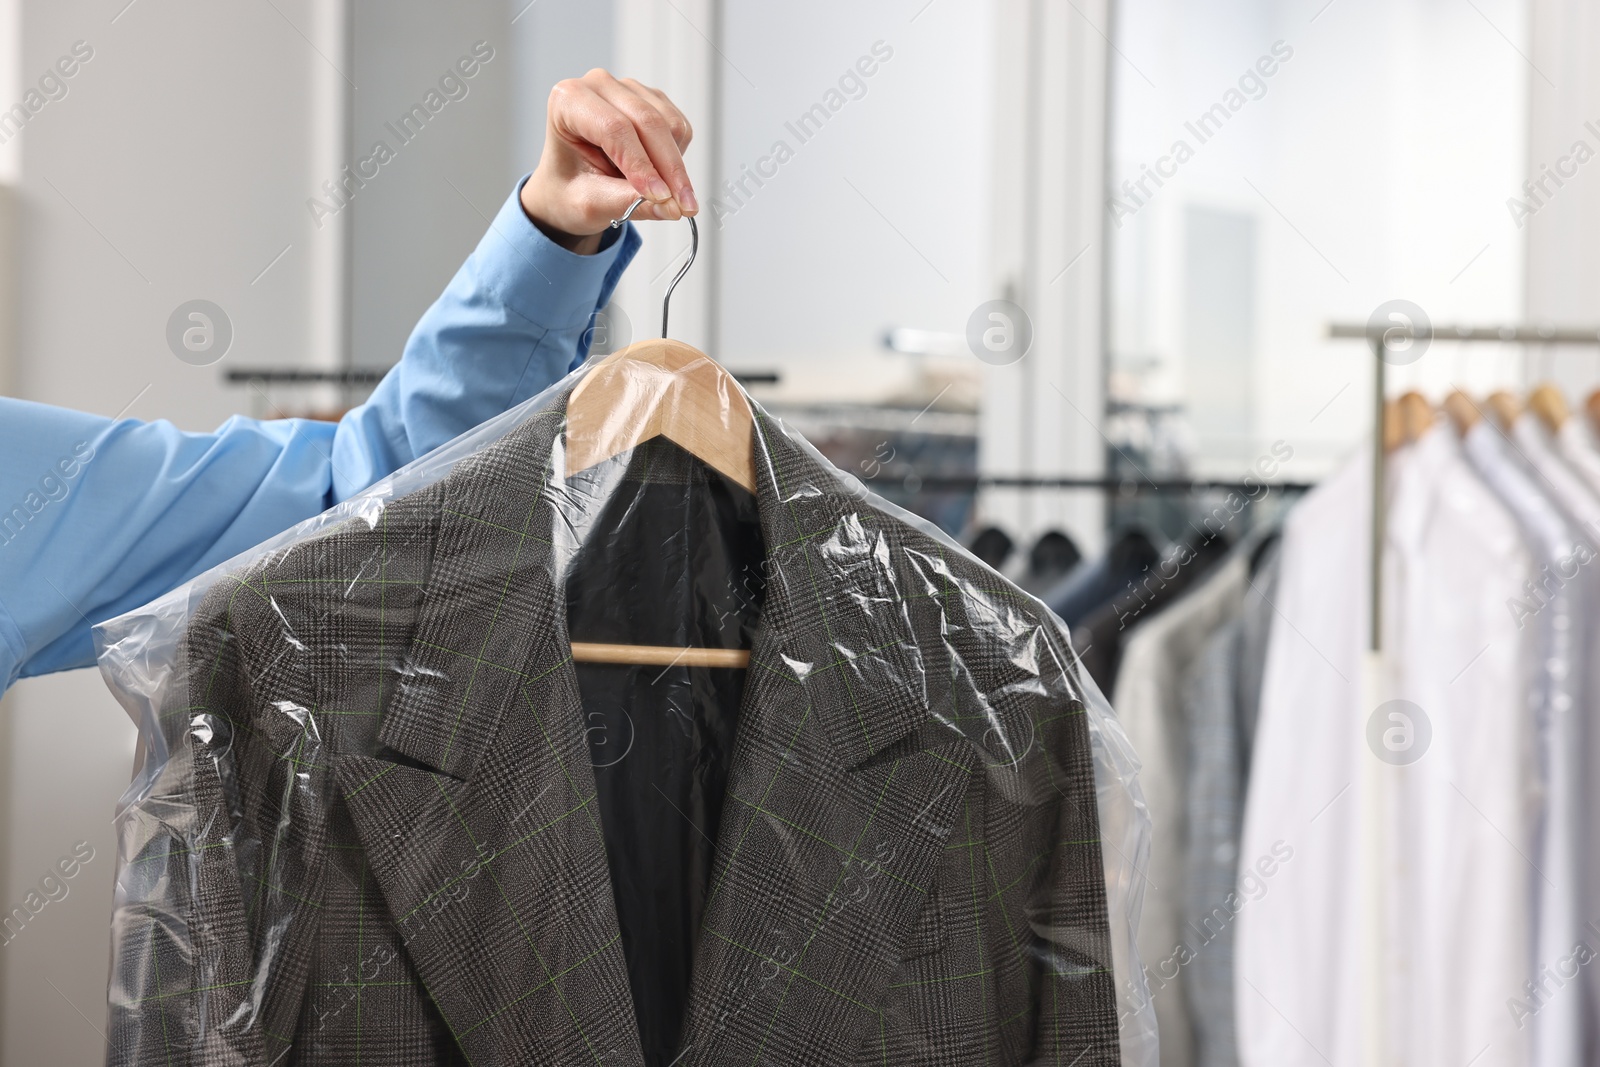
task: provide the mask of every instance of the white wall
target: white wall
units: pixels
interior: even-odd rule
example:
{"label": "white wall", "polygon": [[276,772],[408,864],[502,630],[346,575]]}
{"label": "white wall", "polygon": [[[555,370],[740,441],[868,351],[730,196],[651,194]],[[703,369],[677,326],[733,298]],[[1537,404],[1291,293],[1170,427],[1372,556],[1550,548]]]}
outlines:
{"label": "white wall", "polygon": [[[785,376],[784,396],[799,398],[879,400],[911,388],[917,358],[885,352],[878,343],[885,328],[896,326],[960,333],[972,308],[993,294],[987,290],[992,3],[901,2],[870,5],[824,0],[802,5],[727,3],[723,80],[726,121],[721,177],[735,179],[784,141],[794,153],[761,188],[747,181],[750,197],[717,194],[731,210],[719,226],[727,263],[721,299],[720,356],[731,368],[779,369]],[[877,43],[892,53],[831,116],[820,130],[803,142],[787,125],[838,88],[839,79]]]}
{"label": "white wall", "polygon": [[[1557,183],[1547,179],[1536,204],[1521,188],[1506,188],[1503,195],[1537,209],[1521,226],[1527,257],[1525,296],[1528,317],[1535,322],[1588,327],[1600,322],[1600,221],[1600,168],[1592,158],[1581,166],[1563,161],[1580,141],[1593,153],[1600,153],[1600,136],[1586,124],[1600,128],[1600,9],[1579,0],[1530,0],[1532,26],[1526,77],[1530,95],[1528,148],[1524,167],[1516,181],[1544,178],[1549,167],[1577,173]],[[1600,383],[1600,350],[1590,348],[1536,349],[1528,354],[1527,377],[1532,380],[1548,377],[1560,382],[1574,400],[1580,400]]]}
{"label": "white wall", "polygon": [[[387,368],[397,360],[410,330],[484,232],[520,174],[531,170],[537,159],[521,157],[512,121],[519,78],[510,0],[464,0],[443,6],[433,0],[354,0],[354,92],[350,134],[353,154],[365,156],[379,139],[396,149],[396,158],[357,194],[352,204],[351,348],[355,365]],[[386,129],[440,82],[441,76],[478,41],[486,42],[494,55],[466,85],[466,96],[450,102],[406,145]],[[530,91],[526,109],[543,117],[545,98]],[[521,21],[536,17],[537,4]]]}
{"label": "white wall", "polygon": [[[1254,373],[1239,376],[1235,388],[1253,391],[1254,418],[1232,442],[1216,442],[1199,456],[1204,473],[1240,478],[1250,458],[1281,437],[1296,450],[1285,476],[1319,476],[1368,431],[1370,358],[1360,342],[1328,342],[1323,334],[1330,319],[1365,321],[1381,302],[1401,297],[1419,304],[1435,322],[1499,322],[1521,316],[1523,243],[1503,204],[1524,176],[1527,87],[1527,5],[1520,0],[1486,0],[1472,5],[1435,0],[1340,0],[1332,5],[1236,0],[1198,6],[1163,0],[1125,0],[1116,39],[1125,58],[1114,61],[1113,188],[1187,138],[1196,155],[1120,228],[1115,227],[1114,351],[1156,356],[1160,368],[1139,384],[1144,400],[1192,400],[1182,310],[1185,207],[1195,205],[1248,214],[1258,221]],[[1268,80],[1264,97],[1249,101],[1203,146],[1183,126],[1217,101],[1278,40],[1294,53]],[[1440,393],[1479,365],[1436,343],[1436,352],[1392,377],[1396,390],[1412,384]],[[1505,367],[1515,354],[1486,357]]]}

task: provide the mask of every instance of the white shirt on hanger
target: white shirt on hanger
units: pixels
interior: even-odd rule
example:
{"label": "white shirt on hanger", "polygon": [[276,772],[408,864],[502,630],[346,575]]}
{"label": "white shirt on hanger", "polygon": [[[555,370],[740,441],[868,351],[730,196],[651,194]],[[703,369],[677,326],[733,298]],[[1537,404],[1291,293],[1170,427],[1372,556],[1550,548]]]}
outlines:
{"label": "white shirt on hanger", "polygon": [[1525,1067],[1530,1061],[1528,1030],[1507,1009],[1507,998],[1521,995],[1531,953],[1530,894],[1536,820],[1534,724],[1526,709],[1524,668],[1535,649],[1511,608],[1531,573],[1531,561],[1515,520],[1465,460],[1454,428],[1440,422],[1393,462],[1386,545],[1384,650],[1394,697],[1415,703],[1428,723],[1429,742],[1415,761],[1386,768],[1384,796],[1387,868],[1384,878],[1388,941],[1385,1044],[1406,1067]]}
{"label": "white shirt on hanger", "polygon": [[1562,456],[1585,481],[1591,490],[1600,493],[1600,452],[1592,435],[1576,417],[1568,417],[1554,435],[1557,449]]}
{"label": "white shirt on hanger", "polygon": [[1190,929],[1183,921],[1185,845],[1188,839],[1186,802],[1188,741],[1181,700],[1181,679],[1211,633],[1240,611],[1251,574],[1248,553],[1235,550],[1216,570],[1164,610],[1140,624],[1128,638],[1114,686],[1114,706],[1132,744],[1139,753],[1145,801],[1152,823],[1152,841],[1137,944],[1146,971],[1160,1031],[1160,1067],[1187,1067],[1196,1061],[1186,986],[1180,976],[1190,960],[1209,948],[1208,931]]}
{"label": "white shirt on hanger", "polygon": [[[1507,993],[1505,1008],[1532,1036],[1532,1062],[1540,1067],[1579,1067],[1583,1062],[1584,997],[1576,968],[1565,978],[1545,978],[1568,962],[1585,934],[1580,917],[1582,785],[1578,776],[1585,715],[1590,714],[1584,675],[1590,651],[1591,620],[1586,588],[1595,570],[1592,562],[1584,569],[1575,529],[1558,504],[1573,508],[1581,518],[1590,506],[1587,490],[1554,453],[1530,415],[1515,422],[1509,439],[1486,420],[1478,423],[1463,437],[1463,451],[1479,474],[1519,522],[1536,570],[1513,612],[1537,645],[1526,707],[1516,709],[1533,720],[1543,808],[1535,845],[1527,860],[1533,905],[1532,954],[1524,987]],[[1600,947],[1591,933],[1589,947]]]}
{"label": "white shirt on hanger", "polygon": [[[1509,439],[1512,449],[1534,477],[1536,487],[1552,500],[1574,528],[1573,533],[1592,546],[1600,543],[1600,496],[1567,458],[1568,449],[1562,446],[1557,435],[1552,435],[1533,412],[1523,412],[1512,424]],[[1564,426],[1575,428],[1570,418]]]}
{"label": "white shirt on hanger", "polygon": [[1240,1063],[1247,1067],[1361,1067],[1363,1058],[1362,1001],[1365,933],[1362,888],[1368,859],[1360,848],[1362,760],[1373,758],[1365,746],[1365,718],[1359,709],[1363,655],[1368,636],[1371,456],[1364,450],[1307,496],[1285,520],[1273,629],[1268,649],[1240,850],[1235,985]]}

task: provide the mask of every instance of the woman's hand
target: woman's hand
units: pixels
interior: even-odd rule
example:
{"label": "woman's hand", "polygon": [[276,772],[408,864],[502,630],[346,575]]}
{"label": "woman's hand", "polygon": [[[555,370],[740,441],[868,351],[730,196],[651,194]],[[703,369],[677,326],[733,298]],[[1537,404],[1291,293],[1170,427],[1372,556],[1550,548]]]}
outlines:
{"label": "woman's hand", "polygon": [[697,213],[698,205],[681,155],[692,139],[692,127],[680,110],[661,92],[630,78],[618,79],[598,67],[579,78],[558,82],[549,97],[546,138],[540,163],[521,191],[521,203],[527,215],[551,239],[576,253],[591,254],[598,250],[601,233],[639,196],[647,198],[632,218],[672,220]]}

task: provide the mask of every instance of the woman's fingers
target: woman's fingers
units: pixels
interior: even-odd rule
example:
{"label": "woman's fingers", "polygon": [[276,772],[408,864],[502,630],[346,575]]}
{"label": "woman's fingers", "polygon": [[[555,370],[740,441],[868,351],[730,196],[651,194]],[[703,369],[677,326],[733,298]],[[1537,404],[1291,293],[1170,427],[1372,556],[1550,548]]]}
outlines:
{"label": "woman's fingers", "polygon": [[[592,232],[603,232],[609,222],[623,216],[639,195],[627,179],[595,173],[574,176],[569,185],[569,195]],[[682,213],[672,198],[658,203],[647,200],[630,215],[633,221],[670,221],[682,218]]]}
{"label": "woman's fingers", "polygon": [[[584,77],[592,89],[632,123],[634,133],[649,157],[655,171],[684,211],[692,214],[697,206],[678,140],[680,129],[674,129],[675,121],[651,96],[617,80],[607,73],[597,70]],[[652,183],[650,199],[658,202],[667,198],[656,193],[656,186]],[[686,126],[679,115],[677,123],[681,128]]]}
{"label": "woman's fingers", "polygon": [[622,78],[619,82],[638,93],[655,105],[657,109],[667,120],[680,153],[687,149],[692,140],[693,134],[692,126],[686,117],[661,90],[643,84],[632,78]]}
{"label": "woman's fingers", "polygon": [[631,79],[620,81],[598,68],[579,78],[558,82],[550,96],[545,152],[523,193],[524,206],[529,215],[559,232],[578,235],[600,233],[610,220],[621,217],[637,198],[646,200],[631,216],[635,219],[675,220],[696,212],[694,193],[682,156],[694,133],[684,114],[660,91]]}
{"label": "woman's fingers", "polygon": [[552,130],[602,174],[621,174],[638,194],[657,202],[669,199],[674,195],[646,150],[630,117],[606,100],[589,85],[580,80],[558,83],[549,117]]}

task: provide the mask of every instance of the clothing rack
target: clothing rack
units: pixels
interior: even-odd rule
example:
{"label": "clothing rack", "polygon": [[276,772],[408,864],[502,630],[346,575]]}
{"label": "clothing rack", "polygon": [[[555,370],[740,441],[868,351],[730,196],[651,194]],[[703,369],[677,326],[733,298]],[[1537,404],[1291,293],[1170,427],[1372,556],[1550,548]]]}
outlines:
{"label": "clothing rack", "polygon": [[376,383],[386,374],[386,369],[349,369],[327,370],[304,368],[238,368],[225,371],[224,381],[231,384],[255,382],[270,384],[283,383],[310,384],[367,385]]}
{"label": "clothing rack", "polygon": [[1600,346],[1600,328],[1520,325],[1478,326],[1461,325],[1441,326],[1372,322],[1360,323],[1331,323],[1327,335],[1332,339],[1366,339],[1374,354],[1372,453],[1372,489],[1369,576],[1369,652],[1381,652],[1381,612],[1382,592],[1381,565],[1384,523],[1384,451],[1383,436],[1387,356],[1390,346],[1400,342],[1444,340],[1471,341],[1517,344]]}
{"label": "clothing rack", "polygon": [[[1600,329],[1543,327],[1524,325],[1477,326],[1463,325],[1445,326],[1369,320],[1365,323],[1331,323],[1327,334],[1332,339],[1365,339],[1373,352],[1371,513],[1369,575],[1369,639],[1361,683],[1362,709],[1376,709],[1389,693],[1383,679],[1381,616],[1382,610],[1382,556],[1385,516],[1385,479],[1384,414],[1386,395],[1386,370],[1390,347],[1405,342],[1441,340],[1474,341],[1507,344],[1569,345],[1600,345]],[[1363,1049],[1365,1062],[1376,1064],[1389,1060],[1386,1041],[1388,1009],[1381,992],[1381,962],[1385,949],[1382,923],[1373,923],[1363,950],[1368,972],[1363,1009]],[[1388,832],[1379,795],[1394,787],[1384,772],[1393,770],[1372,761],[1363,761],[1363,819],[1371,852],[1368,858],[1369,873],[1363,894],[1374,910],[1383,893],[1379,872]]]}

